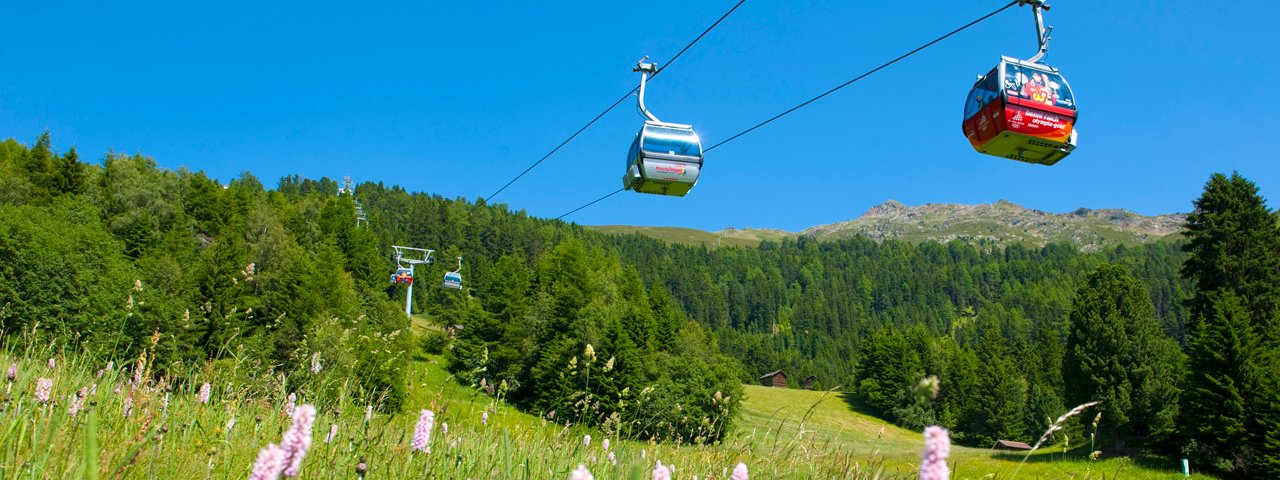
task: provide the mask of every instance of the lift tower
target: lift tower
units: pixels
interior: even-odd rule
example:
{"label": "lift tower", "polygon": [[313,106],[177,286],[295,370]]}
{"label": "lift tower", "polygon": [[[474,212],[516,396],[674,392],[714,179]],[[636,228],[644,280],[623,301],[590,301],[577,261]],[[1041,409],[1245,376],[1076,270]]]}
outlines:
{"label": "lift tower", "polygon": [[405,310],[407,319],[411,320],[411,306],[413,287],[413,274],[414,266],[418,264],[429,264],[433,263],[432,256],[434,250],[411,247],[399,246],[393,246],[395,253],[395,258],[398,268],[407,268],[411,279],[409,283],[406,299],[406,305]]}

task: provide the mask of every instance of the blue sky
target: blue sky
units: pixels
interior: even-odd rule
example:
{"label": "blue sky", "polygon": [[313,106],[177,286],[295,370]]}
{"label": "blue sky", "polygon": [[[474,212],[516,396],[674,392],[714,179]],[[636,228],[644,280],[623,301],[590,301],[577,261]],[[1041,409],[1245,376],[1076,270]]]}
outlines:
{"label": "blue sky", "polygon": [[[342,2],[94,2],[43,0],[0,4],[0,135],[28,143],[48,128],[59,151],[75,145],[85,159],[96,159],[109,149],[152,156],[164,167],[202,170],[225,181],[248,169],[270,186],[285,174],[385,182],[451,197],[486,197],[639,82],[631,67],[644,54],[663,64],[735,1],[559,2],[383,2],[375,6]],[[975,154],[960,131],[963,100],[975,76],[993,67],[1001,54],[1030,57],[1035,47],[1030,9],[1014,8],[709,154],[700,183],[686,198],[670,198],[624,192],[568,218],[583,224],[675,225],[714,230],[727,226],[793,229],[846,220],[889,198],[909,204],[1010,201],[1046,211],[1119,207],[1147,214],[1187,211],[1211,172],[1239,170],[1280,208],[1280,147],[1277,143],[1280,66],[1280,2],[1128,1],[1060,0],[1045,17],[1055,28],[1048,61],[1069,79],[1080,107],[1080,148],[1053,168]],[[749,1],[652,83],[647,104],[663,120],[693,124],[708,146],[1005,4],[1001,1]],[[624,155],[641,121],[630,100],[495,199],[536,216],[553,217],[620,187]]]}

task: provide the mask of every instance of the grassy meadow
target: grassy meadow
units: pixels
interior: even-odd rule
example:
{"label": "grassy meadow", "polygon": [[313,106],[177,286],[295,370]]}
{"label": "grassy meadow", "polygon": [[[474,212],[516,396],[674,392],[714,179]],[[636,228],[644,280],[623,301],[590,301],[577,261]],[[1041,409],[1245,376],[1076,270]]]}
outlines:
{"label": "grassy meadow", "polygon": [[[294,393],[296,405],[315,404],[318,414],[311,431],[312,443],[296,478],[359,478],[363,463],[363,478],[568,478],[579,463],[587,466],[597,479],[649,478],[655,461],[674,466],[674,478],[725,479],[739,461],[748,464],[754,478],[914,478],[922,444],[921,435],[857,412],[840,394],[749,386],[737,429],[720,446],[659,444],[608,438],[602,432],[581,428],[557,418],[541,418],[518,411],[474,388],[461,385],[447,373],[439,356],[422,355],[404,362],[412,381],[408,411],[394,415],[379,413],[376,406],[351,404],[342,383],[314,390],[339,393],[312,398],[309,387],[296,388],[287,377],[247,378],[243,369],[248,359],[176,373],[192,382],[172,382],[148,372],[135,377],[137,361],[122,365],[109,365],[76,353],[48,348],[0,352],[0,368],[13,367],[0,415],[0,478],[248,478],[261,448],[280,441],[289,425],[289,393]],[[1065,452],[1058,446],[1037,451],[1019,470],[1020,455],[995,454],[987,450],[953,447],[951,459],[953,478],[1181,478],[1172,460],[1087,459],[1088,445]],[[436,413],[428,453],[410,451],[410,443],[421,408]],[[42,378],[53,382],[46,402],[37,395]],[[200,400],[203,383],[210,383],[207,403]]]}

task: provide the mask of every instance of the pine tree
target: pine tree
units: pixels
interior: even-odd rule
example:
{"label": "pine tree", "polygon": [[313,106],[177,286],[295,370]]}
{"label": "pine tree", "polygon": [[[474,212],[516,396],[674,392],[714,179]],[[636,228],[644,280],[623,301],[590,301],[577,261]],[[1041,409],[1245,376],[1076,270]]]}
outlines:
{"label": "pine tree", "polygon": [[85,192],[87,185],[87,176],[85,165],[79,162],[76,150],[73,146],[66,155],[55,157],[51,160],[51,173],[50,182],[52,190],[58,194],[79,194]]}
{"label": "pine tree", "polygon": [[1189,304],[1191,312],[1188,346],[1191,373],[1186,382],[1187,398],[1183,403],[1182,434],[1195,442],[1194,455],[1224,471],[1239,476],[1265,476],[1264,472],[1274,472],[1280,464],[1280,443],[1275,438],[1277,392],[1273,381],[1280,334],[1280,230],[1255,184],[1234,173],[1229,177],[1215,173],[1206,185],[1203,195],[1195,201],[1196,211],[1188,218],[1186,251],[1191,254],[1183,266],[1182,275],[1195,283],[1196,290]]}
{"label": "pine tree", "polygon": [[876,410],[887,414],[895,407],[906,405],[911,399],[910,392],[912,388],[925,374],[917,352],[911,350],[901,332],[890,328],[886,328],[878,331],[870,338],[862,351],[857,392],[863,401]]}
{"label": "pine tree", "polygon": [[1188,338],[1189,374],[1182,400],[1184,413],[1181,423],[1181,435],[1194,442],[1193,456],[1201,463],[1209,463],[1219,469],[1237,474],[1247,467],[1249,458],[1241,458],[1240,454],[1248,444],[1248,415],[1250,411],[1251,389],[1248,383],[1259,341],[1249,325],[1249,318],[1239,298],[1228,290],[1215,295],[1206,295],[1206,306],[1209,310],[1195,325]]}
{"label": "pine tree", "polygon": [[1166,433],[1172,428],[1177,409],[1177,372],[1181,363],[1176,343],[1164,337],[1154,315],[1154,309],[1146,288],[1122,267],[1112,264],[1104,264],[1095,270],[1077,293],[1070,317],[1071,322],[1064,368],[1068,404],[1073,405],[1099,400],[1103,402],[1100,407],[1114,437],[1129,436],[1150,439]]}
{"label": "pine tree", "polygon": [[1195,283],[1195,293],[1190,303],[1192,317],[1204,316],[1208,308],[1208,296],[1221,289],[1231,289],[1242,300],[1243,306],[1252,316],[1252,324],[1269,331],[1276,328],[1277,313],[1280,308],[1280,230],[1255,184],[1235,173],[1228,177],[1219,173],[1211,177],[1201,197],[1194,202],[1195,210],[1188,218],[1186,235],[1189,242],[1182,248],[1190,254],[1182,269],[1182,275]]}
{"label": "pine tree", "polygon": [[984,328],[976,350],[977,358],[981,365],[978,370],[976,397],[972,402],[974,419],[972,435],[982,446],[988,446],[1000,439],[1026,440],[1022,415],[1025,406],[1028,387],[1027,381],[1014,369],[997,322],[993,321]]}
{"label": "pine tree", "polygon": [[44,190],[44,195],[49,193],[51,169],[55,154],[52,149],[52,145],[50,132],[46,130],[39,136],[37,141],[28,154],[23,166],[26,174],[31,182]]}

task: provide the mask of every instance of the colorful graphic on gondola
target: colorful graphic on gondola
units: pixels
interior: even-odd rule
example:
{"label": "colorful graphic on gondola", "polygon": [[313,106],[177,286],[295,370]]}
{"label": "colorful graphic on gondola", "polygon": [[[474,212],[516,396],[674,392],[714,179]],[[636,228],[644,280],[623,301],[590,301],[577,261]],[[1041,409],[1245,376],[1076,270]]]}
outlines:
{"label": "colorful graphic on gondola", "polygon": [[410,269],[406,268],[398,268],[395,273],[391,275],[391,283],[410,283],[414,280]]}

